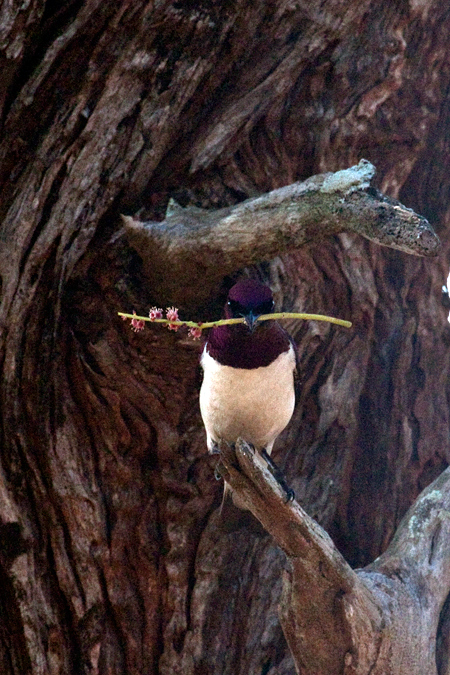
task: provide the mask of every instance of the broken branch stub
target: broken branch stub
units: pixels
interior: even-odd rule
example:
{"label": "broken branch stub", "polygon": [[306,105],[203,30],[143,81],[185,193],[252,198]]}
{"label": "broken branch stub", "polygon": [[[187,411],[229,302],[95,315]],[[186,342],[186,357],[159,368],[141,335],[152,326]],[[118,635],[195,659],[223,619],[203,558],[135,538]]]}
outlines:
{"label": "broken branch stub", "polygon": [[193,207],[182,208],[171,200],[164,222],[141,222],[129,216],[123,216],[126,233],[131,244],[141,256],[146,274],[156,295],[181,305],[197,304],[208,297],[224,276],[246,266],[258,263],[307,244],[341,232],[354,232],[380,244],[398,249],[410,254],[433,256],[440,251],[440,241],[428,221],[396,201],[386,197],[369,185],[376,169],[367,160],[361,160],[357,166],[337,172],[321,174],[223,209],[210,211]]}
{"label": "broken branch stub", "polygon": [[283,576],[283,590],[279,608],[280,620],[298,672],[304,675],[369,675],[436,675],[435,639],[441,611],[450,589],[450,468],[421,494],[404,518],[386,552],[372,564],[361,570],[352,571],[327,534],[296,502],[285,503],[283,492],[260,455],[241,439],[233,447],[221,443],[220,470],[242,504],[254,514],[284,552],[290,564]]}

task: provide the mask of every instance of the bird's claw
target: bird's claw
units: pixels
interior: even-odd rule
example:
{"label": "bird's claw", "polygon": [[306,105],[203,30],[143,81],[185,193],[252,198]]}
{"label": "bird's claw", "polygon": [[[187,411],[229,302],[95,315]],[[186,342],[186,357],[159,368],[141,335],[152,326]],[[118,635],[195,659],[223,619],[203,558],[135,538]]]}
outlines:
{"label": "bird's claw", "polygon": [[295,493],[288,485],[281,470],[273,460],[264,448],[261,450],[261,454],[265,459],[272,474],[285,494],[285,503],[289,503],[295,499]]}
{"label": "bird's claw", "polygon": [[286,495],[285,499],[285,503],[288,503],[295,500],[295,494],[294,490],[293,490],[286,485],[286,489],[282,486],[285,491]]}

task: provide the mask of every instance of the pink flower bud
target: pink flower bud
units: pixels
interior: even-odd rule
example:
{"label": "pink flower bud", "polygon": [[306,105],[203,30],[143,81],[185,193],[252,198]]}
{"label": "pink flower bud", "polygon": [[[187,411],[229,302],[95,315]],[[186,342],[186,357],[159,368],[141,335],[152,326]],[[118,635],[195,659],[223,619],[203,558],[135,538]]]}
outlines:
{"label": "pink flower bud", "polygon": [[201,328],[199,327],[191,327],[188,332],[189,337],[193,338],[194,339],[200,339],[202,332]]}
{"label": "pink flower bud", "polygon": [[170,307],[166,309],[166,316],[167,320],[172,321],[177,321],[179,320],[178,313],[178,309],[174,307]]}
{"label": "pink flower bud", "polygon": [[[168,307],[166,310],[166,316],[167,320],[172,321],[177,321],[179,320],[178,313],[178,309],[174,307]],[[178,330],[180,326],[174,325],[172,324],[168,324],[168,329],[176,332]]]}
{"label": "pink flower bud", "polygon": [[[145,323],[142,319],[138,319],[135,318],[131,319],[131,326],[133,331],[137,333],[143,330],[144,330]],[[136,315],[136,313],[133,309],[133,315],[137,316]]]}
{"label": "pink flower bud", "polygon": [[152,322],[156,319],[161,319],[163,316],[163,312],[162,308],[152,307],[149,312],[149,317]]}

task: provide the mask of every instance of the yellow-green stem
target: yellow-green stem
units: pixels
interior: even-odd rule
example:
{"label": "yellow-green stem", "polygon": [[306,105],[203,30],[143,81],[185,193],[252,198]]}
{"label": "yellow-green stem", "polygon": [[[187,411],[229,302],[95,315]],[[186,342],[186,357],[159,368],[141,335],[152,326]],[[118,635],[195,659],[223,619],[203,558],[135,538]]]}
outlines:
{"label": "yellow-green stem", "polygon": [[[228,325],[232,324],[245,323],[244,317],[219,320],[211,322],[201,323],[190,321],[173,321],[166,319],[150,319],[149,317],[137,316],[138,315],[119,312],[119,316],[130,319],[140,320],[153,323],[158,323],[200,328],[201,330],[222,325]],[[283,312],[270,314],[262,315],[258,317],[258,321],[276,320],[283,319],[297,319],[323,321],[349,328],[353,325],[351,322],[342,319],[318,314]]]}

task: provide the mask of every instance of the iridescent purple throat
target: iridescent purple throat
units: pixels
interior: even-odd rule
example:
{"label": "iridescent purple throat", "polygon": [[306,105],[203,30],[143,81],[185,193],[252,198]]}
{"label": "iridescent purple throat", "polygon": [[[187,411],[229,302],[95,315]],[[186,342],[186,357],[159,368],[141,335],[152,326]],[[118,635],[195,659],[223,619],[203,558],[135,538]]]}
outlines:
{"label": "iridescent purple throat", "polygon": [[268,321],[258,325],[252,333],[244,324],[220,326],[211,330],[207,342],[206,348],[211,357],[221,364],[237,368],[250,369],[267,366],[275,360],[280,354],[289,350],[290,342],[288,334],[274,321]]}

